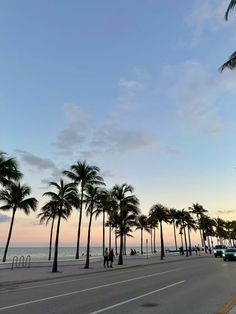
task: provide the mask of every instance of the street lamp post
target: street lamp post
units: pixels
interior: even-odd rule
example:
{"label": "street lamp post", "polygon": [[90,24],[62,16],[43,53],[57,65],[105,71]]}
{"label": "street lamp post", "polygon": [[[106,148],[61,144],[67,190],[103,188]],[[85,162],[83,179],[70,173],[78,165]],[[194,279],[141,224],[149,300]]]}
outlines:
{"label": "street lamp post", "polygon": [[146,250],[147,254],[146,252],[147,256],[147,260],[148,258],[148,239],[146,239]]}

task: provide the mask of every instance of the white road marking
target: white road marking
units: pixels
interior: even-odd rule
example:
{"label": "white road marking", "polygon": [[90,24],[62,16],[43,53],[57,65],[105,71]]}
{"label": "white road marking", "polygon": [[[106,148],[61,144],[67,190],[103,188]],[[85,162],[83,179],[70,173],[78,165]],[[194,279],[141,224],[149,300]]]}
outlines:
{"label": "white road marking", "polygon": [[38,299],[26,302],[16,304],[2,307],[0,307],[0,311],[12,308],[14,308],[26,305],[37,303],[50,300],[68,296],[81,293],[90,291],[98,289],[121,284],[128,282],[139,280],[147,278],[161,275],[177,271],[184,269],[182,268],[177,268],[175,269],[174,269],[166,271],[138,277],[130,279],[120,281],[102,285],[85,289],[57,295],[50,297]]}
{"label": "white road marking", "polygon": [[164,287],[158,289],[147,293],[133,298],[127,300],[107,307],[96,311],[94,312],[89,313],[91,314],[95,314],[103,312],[125,304],[136,300],[150,295],[167,289],[183,283],[187,280],[183,280]]}

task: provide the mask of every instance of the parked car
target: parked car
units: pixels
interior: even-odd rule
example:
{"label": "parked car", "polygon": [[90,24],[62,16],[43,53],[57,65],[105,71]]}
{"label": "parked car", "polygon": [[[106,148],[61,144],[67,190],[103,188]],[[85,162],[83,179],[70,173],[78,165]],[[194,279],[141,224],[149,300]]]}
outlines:
{"label": "parked car", "polygon": [[214,255],[217,259],[218,256],[222,257],[223,254],[227,248],[225,245],[216,245],[214,248]]}
{"label": "parked car", "polygon": [[223,256],[223,260],[225,261],[230,260],[236,260],[236,248],[229,248],[225,250],[222,256]]}

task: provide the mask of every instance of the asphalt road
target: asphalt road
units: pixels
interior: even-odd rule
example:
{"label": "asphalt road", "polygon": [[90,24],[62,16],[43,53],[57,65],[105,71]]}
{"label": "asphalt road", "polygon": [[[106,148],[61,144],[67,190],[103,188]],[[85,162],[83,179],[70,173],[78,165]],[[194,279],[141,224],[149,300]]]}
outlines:
{"label": "asphalt road", "polygon": [[0,286],[0,313],[32,313],[37,314],[64,313],[68,314],[73,313],[153,313],[193,314],[216,313],[221,306],[236,293],[236,262],[223,262],[221,258],[216,259],[211,256],[205,258],[188,259],[184,257],[182,261],[129,268],[119,270],[116,264],[114,271],[103,272],[60,279],[34,282],[14,285]]}

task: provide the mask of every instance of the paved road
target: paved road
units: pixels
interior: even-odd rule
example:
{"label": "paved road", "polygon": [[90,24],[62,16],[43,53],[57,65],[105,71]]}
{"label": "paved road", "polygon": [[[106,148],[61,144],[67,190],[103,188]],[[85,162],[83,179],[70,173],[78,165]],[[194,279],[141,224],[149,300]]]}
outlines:
{"label": "paved road", "polygon": [[116,265],[114,271],[96,273],[61,279],[1,286],[0,291],[0,313],[32,313],[37,314],[64,313],[68,314],[73,313],[153,313],[194,314],[215,313],[236,291],[236,262],[223,262],[221,258],[216,259],[209,255],[209,258],[188,260],[187,257],[181,261],[123,269],[119,269]]}

